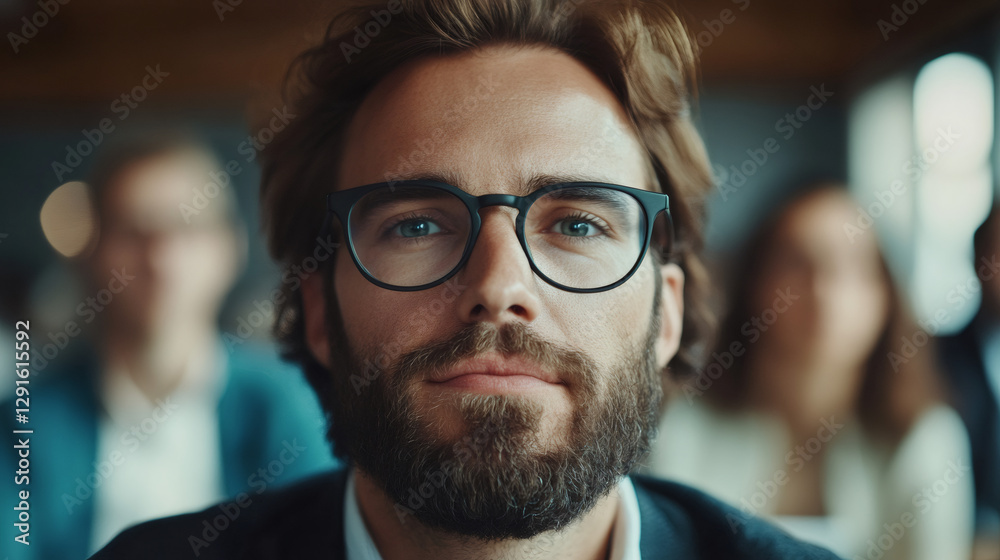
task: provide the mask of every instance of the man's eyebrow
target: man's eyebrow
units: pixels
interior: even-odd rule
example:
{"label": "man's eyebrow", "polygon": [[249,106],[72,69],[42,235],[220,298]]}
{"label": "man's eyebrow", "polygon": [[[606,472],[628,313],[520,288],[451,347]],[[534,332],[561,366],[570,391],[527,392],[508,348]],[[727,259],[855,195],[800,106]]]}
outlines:
{"label": "man's eyebrow", "polygon": [[536,174],[531,176],[528,180],[522,183],[519,195],[526,196],[539,189],[558,184],[567,183],[574,183],[591,182],[606,183],[610,182],[604,178],[572,174],[562,174],[558,175],[552,174]]}
{"label": "man's eyebrow", "polygon": [[[606,177],[598,177],[575,174],[550,174],[540,173],[529,176],[526,180],[519,181],[515,188],[514,194],[521,196],[526,196],[539,189],[558,184],[567,183],[595,182],[600,183],[609,183]],[[468,191],[468,186],[461,172],[445,171],[434,171],[432,172],[421,172],[397,177],[395,181],[431,181],[445,183]],[[498,187],[503,186],[498,183]]]}
{"label": "man's eyebrow", "polygon": [[464,177],[460,172],[444,171],[434,171],[430,172],[420,172],[408,175],[398,176],[393,179],[393,182],[402,181],[427,181],[443,183],[461,188],[465,181]]}

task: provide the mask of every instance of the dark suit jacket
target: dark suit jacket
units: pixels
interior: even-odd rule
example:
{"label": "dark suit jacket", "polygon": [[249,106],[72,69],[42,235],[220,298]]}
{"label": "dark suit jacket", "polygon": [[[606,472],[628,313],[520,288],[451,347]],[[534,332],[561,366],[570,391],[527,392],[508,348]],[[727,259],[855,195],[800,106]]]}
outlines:
{"label": "dark suit jacket", "polygon": [[[0,559],[6,556],[13,560],[51,559],[68,560],[84,558],[88,554],[94,519],[94,500],[88,480],[108,457],[97,457],[97,431],[103,408],[96,389],[96,361],[89,358],[61,368],[51,367],[31,382],[30,421],[28,426],[14,425],[13,402],[0,403],[0,409],[12,412],[3,416],[0,425],[10,437],[12,429],[32,428],[30,455],[30,482],[27,487],[13,485],[17,458],[11,443],[0,449],[0,472],[4,473],[0,488],[0,508],[5,514],[0,523]],[[228,355],[228,378],[218,404],[222,489],[227,497],[248,489],[250,475],[279,457],[285,440],[307,448],[273,482],[278,485],[331,468],[335,463],[323,438],[318,405],[297,370],[263,354],[241,351]],[[19,490],[30,490],[30,547],[13,542],[17,533],[12,514]]]}
{"label": "dark suit jacket", "polygon": [[972,448],[973,470],[977,511],[982,522],[982,512],[989,508],[1000,514],[1000,409],[994,392],[989,383],[983,360],[979,329],[981,319],[977,318],[959,334],[939,339],[941,357],[956,409],[962,418],[968,431]]}
{"label": "dark suit jacket", "polygon": [[[124,531],[92,560],[150,559],[176,560],[189,558],[202,560],[241,559],[250,560],[344,558],[343,505],[347,471],[337,470],[276,492],[247,497],[242,503],[232,502],[197,513],[152,521]],[[676,560],[743,560],[755,559],[778,560],[837,560],[832,553],[798,542],[767,523],[750,517],[689,487],[636,475],[633,479],[639,504],[641,521],[641,550],[643,560],[665,559]]]}

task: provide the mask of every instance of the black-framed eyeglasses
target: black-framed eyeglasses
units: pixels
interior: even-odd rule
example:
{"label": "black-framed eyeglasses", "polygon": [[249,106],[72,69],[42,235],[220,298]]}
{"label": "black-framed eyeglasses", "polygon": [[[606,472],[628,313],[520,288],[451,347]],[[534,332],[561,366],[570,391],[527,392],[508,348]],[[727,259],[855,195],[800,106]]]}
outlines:
{"label": "black-framed eyeglasses", "polygon": [[570,292],[589,293],[610,290],[627,281],[639,267],[650,245],[657,216],[662,212],[667,220],[661,249],[667,253],[673,237],[668,195],[619,185],[591,182],[560,183],[544,187],[525,197],[505,194],[472,195],[452,185],[435,181],[414,180],[365,185],[328,194],[324,236],[334,215],[341,225],[352,260],[364,277],[379,287],[399,291],[424,290],[443,283],[457,273],[468,261],[481,229],[480,210],[494,205],[516,208],[515,232],[533,271],[551,285]]}

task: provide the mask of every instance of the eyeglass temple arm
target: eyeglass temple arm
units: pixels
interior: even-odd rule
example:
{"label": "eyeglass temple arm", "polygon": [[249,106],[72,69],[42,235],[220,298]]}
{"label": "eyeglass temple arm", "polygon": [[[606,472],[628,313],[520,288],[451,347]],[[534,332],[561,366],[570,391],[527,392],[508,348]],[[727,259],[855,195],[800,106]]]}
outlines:
{"label": "eyeglass temple arm", "polygon": [[[664,245],[661,249],[662,255],[665,260],[670,260],[673,254],[673,247],[675,239],[674,234],[674,227],[669,205],[669,197],[665,195],[664,198],[664,206],[657,214],[662,212],[666,223],[665,232],[666,237]],[[656,218],[659,216],[654,216],[654,223]]]}

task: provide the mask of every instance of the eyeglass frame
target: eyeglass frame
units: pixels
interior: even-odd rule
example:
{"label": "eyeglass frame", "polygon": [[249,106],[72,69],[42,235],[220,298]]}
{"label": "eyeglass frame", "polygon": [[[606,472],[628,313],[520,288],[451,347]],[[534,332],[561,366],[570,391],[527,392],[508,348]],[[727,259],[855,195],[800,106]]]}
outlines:
{"label": "eyeglass frame", "polygon": [[[615,184],[596,182],[562,182],[539,188],[525,196],[502,194],[473,195],[455,186],[439,181],[418,179],[369,184],[329,193],[325,196],[327,211],[321,230],[321,236],[327,236],[331,223],[331,214],[336,217],[345,236],[348,251],[356,267],[367,280],[377,286],[394,291],[409,292],[426,290],[446,282],[461,270],[470,258],[482,226],[482,218],[479,213],[482,209],[494,206],[504,206],[516,209],[515,233],[533,272],[549,284],[559,289],[574,293],[597,293],[611,290],[628,281],[640,267],[648,250],[654,231],[655,220],[662,211],[666,219],[666,240],[662,253],[669,254],[673,245],[673,222],[669,208],[669,195],[662,193]],[[639,255],[631,269],[618,281],[604,286],[593,288],[573,288],[555,281],[539,270],[528,246],[524,231],[524,226],[528,210],[536,200],[553,191],[581,187],[598,187],[625,193],[637,201],[642,209],[646,223],[645,234]],[[400,286],[387,283],[375,278],[360,261],[356,252],[351,232],[350,219],[356,203],[373,191],[387,188],[391,190],[403,187],[427,187],[440,189],[453,195],[463,202],[470,215],[470,231],[460,261],[448,272],[437,280],[417,286]]]}

